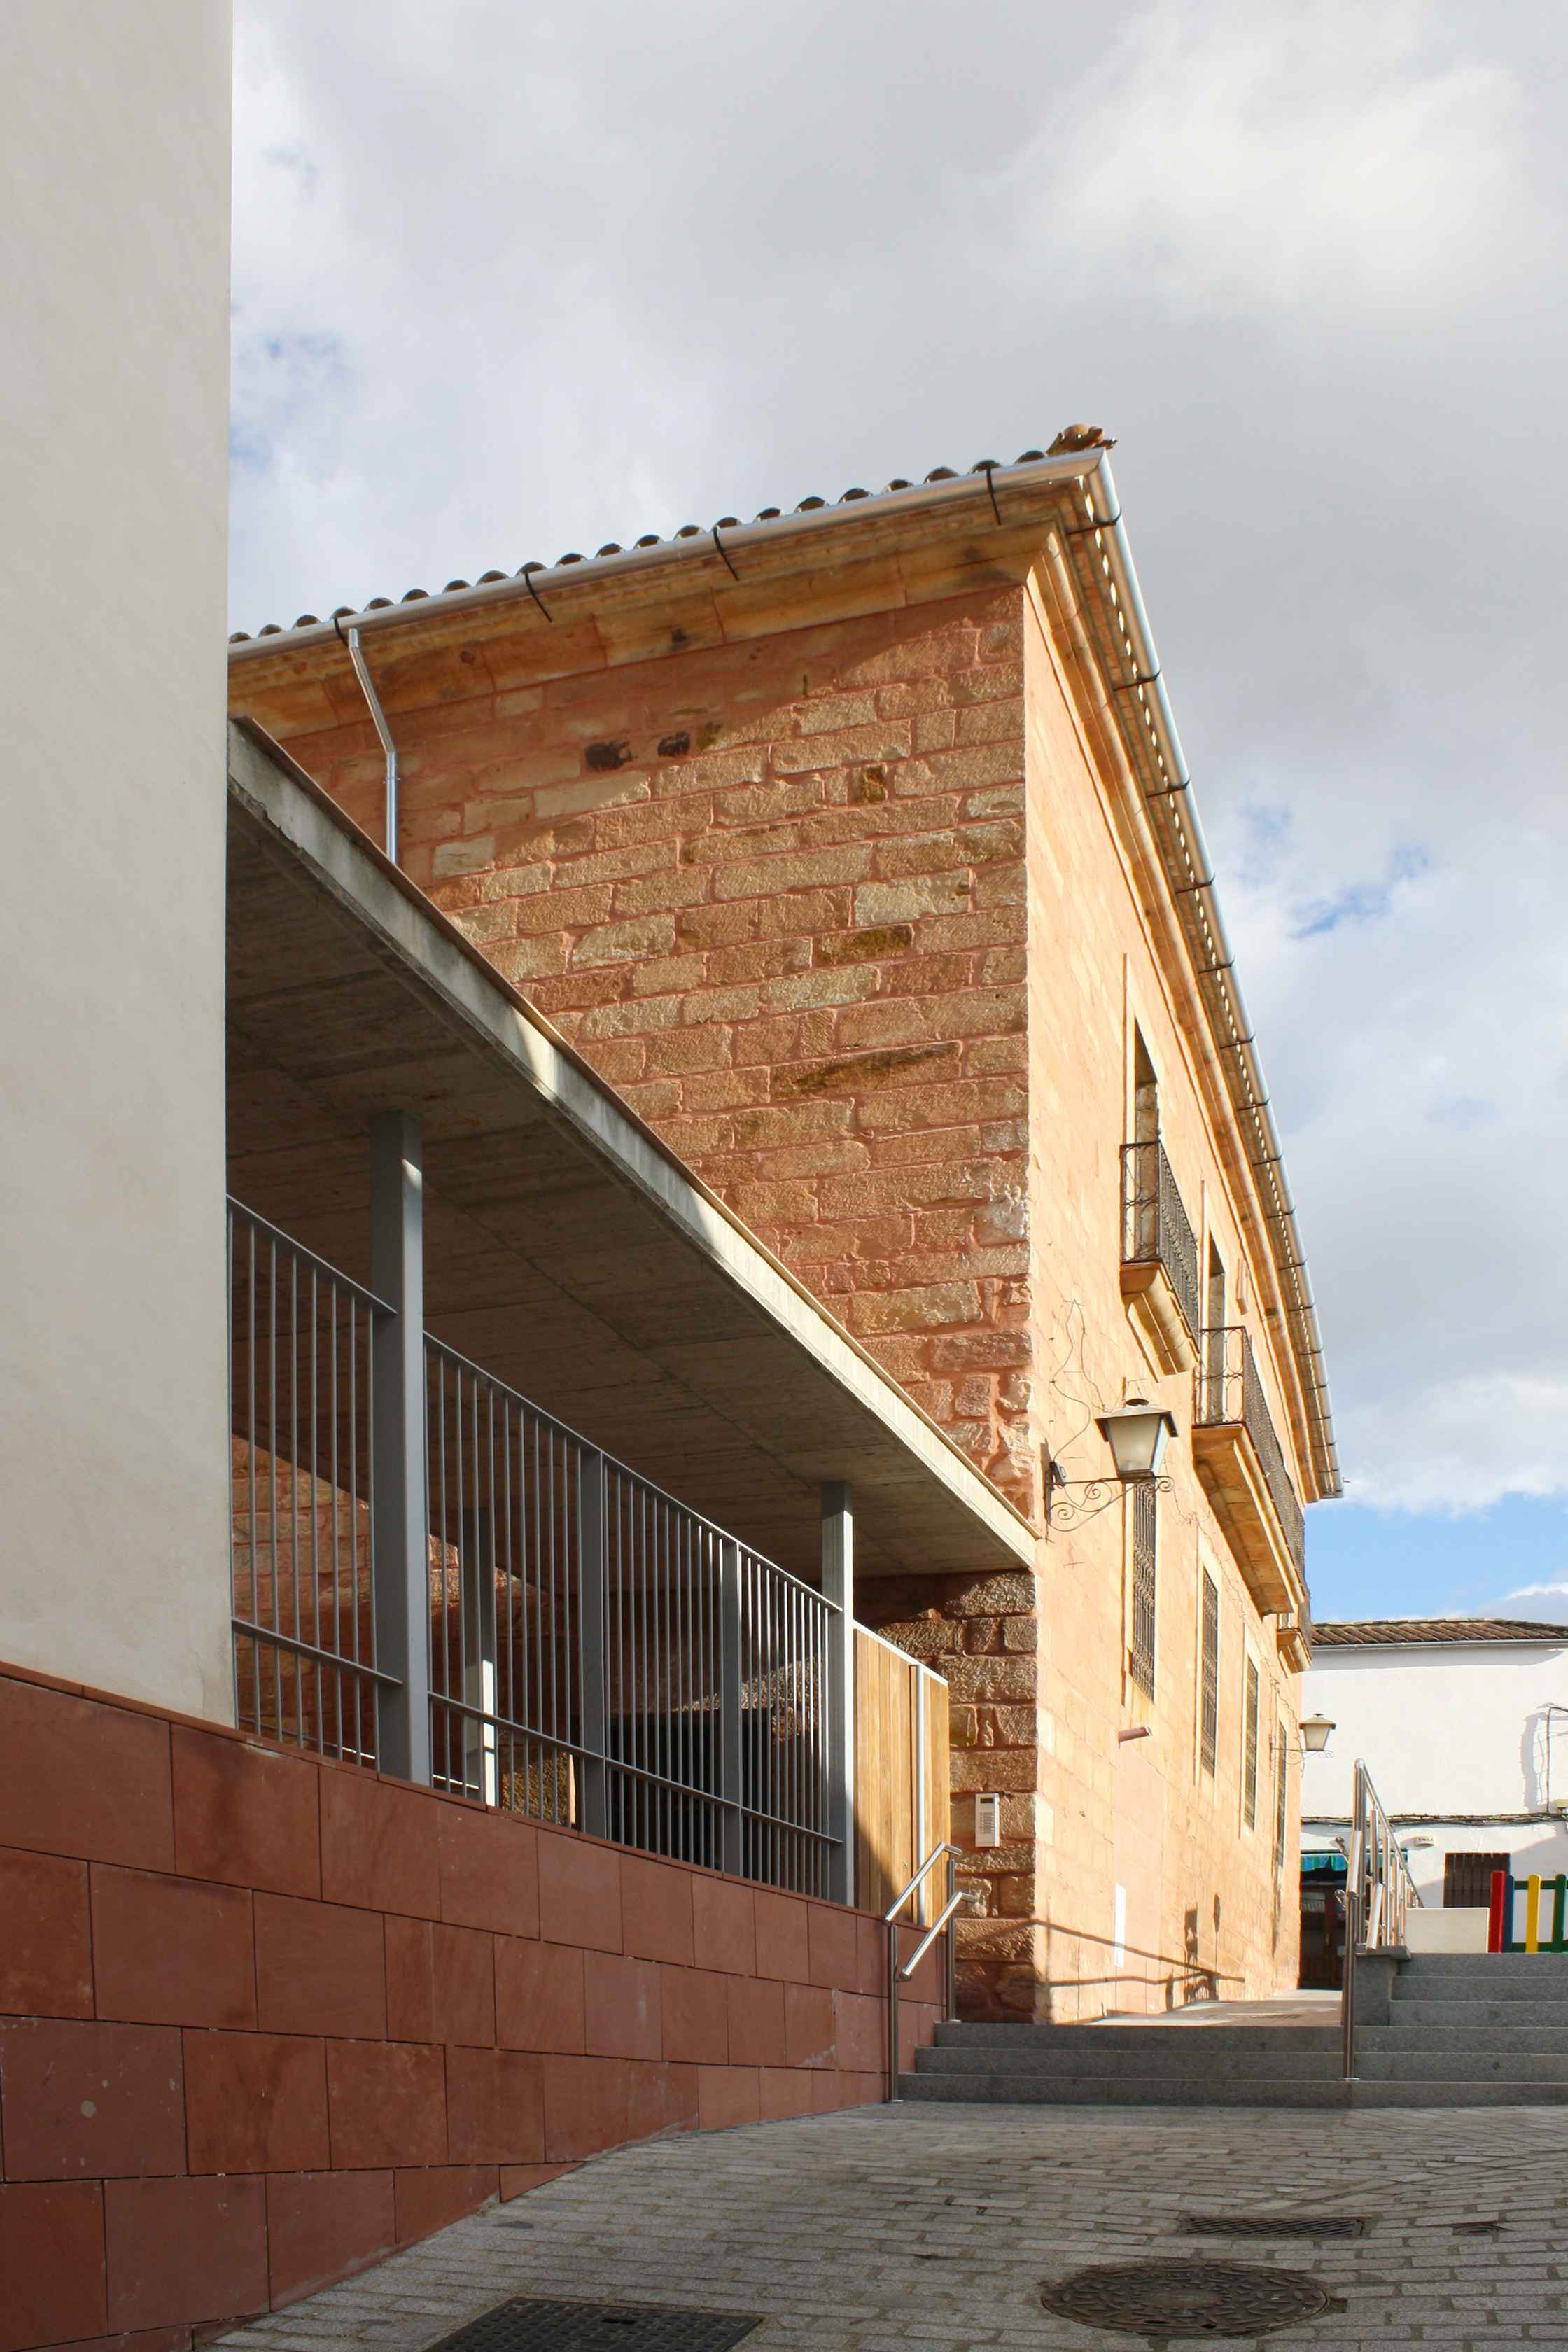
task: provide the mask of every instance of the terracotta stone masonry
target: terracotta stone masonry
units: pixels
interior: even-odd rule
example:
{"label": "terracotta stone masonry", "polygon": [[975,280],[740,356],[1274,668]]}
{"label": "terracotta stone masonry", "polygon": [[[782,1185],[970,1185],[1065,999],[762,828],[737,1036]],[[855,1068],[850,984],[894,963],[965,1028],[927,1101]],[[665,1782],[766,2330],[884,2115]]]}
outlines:
{"label": "terracotta stone masonry", "polygon": [[[284,2305],[495,2198],[516,2195],[602,2150],[657,2135],[828,2110],[884,2096],[885,1934],[868,1916],[772,1893],[343,1767],[263,1748],[221,1729],[0,1668],[0,2352],[63,2345],[173,2352],[221,2325]],[[907,2050],[931,2036],[938,1987],[926,1963],[904,2014]]]}
{"label": "terracotta stone masonry", "polygon": [[[963,522],[853,519],[741,580],[702,552],[641,583],[547,581],[548,618],[528,600],[443,614],[436,602],[363,641],[403,763],[399,863],[1043,1530],[1033,1572],[971,1581],[930,1557],[858,1593],[859,1615],[947,1675],[952,1700],[952,1818],[974,1908],[959,1925],[961,2003],[966,2015],[1070,2018],[1294,1981],[1292,1792],[1276,1834],[1279,1759],[1289,1774],[1296,1705],[1288,1643],[1232,1547],[1193,1447],[1194,1346],[1183,1360],[1122,1291],[1122,1148],[1136,1138],[1136,1072],[1153,1070],[1159,1125],[1205,1276],[1200,1323],[1245,1326],[1299,1491],[1311,1499],[1299,1369],[1290,1350],[1268,1233],[1173,897],[1068,552],[1072,507],[1024,513],[1011,490],[995,515],[980,497]],[[233,698],[377,838],[384,767],[357,680],[338,644],[239,647]],[[1105,1470],[1095,1416],[1135,1394],[1169,1407],[1179,1431],[1159,1507],[1153,1672],[1131,1673],[1132,1520],[1122,1505],[1044,1529],[1044,1461],[1080,1483]],[[1213,1748],[1201,1729],[1206,1592],[1217,1596]],[[973,1851],[974,1793],[1000,1796],[1002,1844]]]}
{"label": "terracotta stone masonry", "polygon": [[[1031,1501],[1026,1427],[1026,1289],[1021,665],[1016,592],[862,620],[586,677],[517,686],[502,637],[412,667],[378,651],[405,775],[400,863],[657,1129],[1016,1500]],[[252,707],[361,823],[374,831],[381,770],[356,722],[323,733],[288,725],[289,691],[256,694]],[[351,675],[343,717],[360,719]]]}

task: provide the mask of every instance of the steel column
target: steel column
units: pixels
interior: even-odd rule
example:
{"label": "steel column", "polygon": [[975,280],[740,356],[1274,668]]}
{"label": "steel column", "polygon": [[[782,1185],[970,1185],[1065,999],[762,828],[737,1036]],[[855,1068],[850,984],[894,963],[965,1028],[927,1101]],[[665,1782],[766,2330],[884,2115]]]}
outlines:
{"label": "steel column", "polygon": [[837,1613],[828,1619],[826,1688],[827,1831],[838,1843],[830,1850],[828,1888],[830,1899],[852,1905],[856,1896],[855,1709],[853,1520],[849,1486],[842,1481],[825,1482],[822,1488],[822,1591]]}
{"label": "steel column", "polygon": [[[578,1528],[580,1673],[579,1739],[583,1751],[577,1828],[603,1838],[609,1834],[605,1757],[607,1750],[606,1641],[608,1561],[605,1456],[600,1452],[584,1446],[579,1457]],[[637,1695],[624,1688],[618,1693],[624,1717],[635,1709]],[[631,1784],[623,1774],[622,1808],[624,1813]]]}
{"label": "steel column", "polygon": [[377,1664],[398,1685],[378,1685],[378,1761],[382,1770],[427,1785],[432,1775],[429,1679],[430,1572],[423,1282],[422,1138],[418,1121],[403,1112],[387,1112],[373,1120],[370,1138],[371,1286],[395,1312],[375,1319],[373,1346],[374,1448],[371,1484]]}
{"label": "steel column", "polygon": [[717,1783],[721,1800],[721,1868],[730,1875],[742,1875],[744,1847],[744,1764],[742,1700],[742,1598],[739,1544],[730,1538],[720,1543],[721,1613],[719,1668],[719,1744]]}

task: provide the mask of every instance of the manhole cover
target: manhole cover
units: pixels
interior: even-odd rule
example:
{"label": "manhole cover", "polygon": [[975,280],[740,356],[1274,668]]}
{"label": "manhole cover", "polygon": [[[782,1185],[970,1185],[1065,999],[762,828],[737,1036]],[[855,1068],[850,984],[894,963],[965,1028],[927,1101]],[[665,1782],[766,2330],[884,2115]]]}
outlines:
{"label": "manhole cover", "polygon": [[1313,2279],[1300,2272],[1220,2261],[1148,2261],[1089,2267],[1041,2289],[1044,2308],[1089,2326],[1159,2339],[1204,2336],[1251,2336],[1296,2325],[1328,2309],[1330,2298]]}
{"label": "manhole cover", "polygon": [[518,2298],[505,2303],[442,2341],[433,2352],[730,2352],[759,2326],[758,2315],[629,2305]]}
{"label": "manhole cover", "polygon": [[1339,2214],[1295,2215],[1289,2214],[1242,2216],[1231,2215],[1191,2214],[1181,2217],[1180,2234],[1194,2236],[1221,2236],[1255,2240],[1271,2240],[1280,2238],[1358,2239],[1365,2235],[1367,2224],[1363,2217]]}

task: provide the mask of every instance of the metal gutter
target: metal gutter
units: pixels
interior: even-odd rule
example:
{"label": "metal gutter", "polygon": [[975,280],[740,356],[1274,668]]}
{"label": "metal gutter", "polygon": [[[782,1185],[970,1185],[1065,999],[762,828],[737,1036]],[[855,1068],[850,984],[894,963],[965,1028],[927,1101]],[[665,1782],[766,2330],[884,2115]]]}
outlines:
{"label": "metal gutter", "polygon": [[965,474],[740,525],[687,530],[671,540],[555,566],[527,565],[512,576],[428,596],[415,591],[399,603],[380,602],[358,613],[230,641],[228,657],[233,666],[335,642],[342,626],[366,635],[526,602],[551,620],[550,603],[587,587],[649,580],[697,558],[721,559],[726,578],[745,579],[744,558],[834,530],[974,506],[987,530],[1011,526],[1005,503],[1009,488],[1060,488],[1081,498],[1088,520],[1070,539],[1074,568],[1089,610],[1099,616],[1100,646],[1124,742],[1138,773],[1251,1168],[1262,1196],[1294,1354],[1307,1394],[1313,1472],[1324,1497],[1342,1493],[1321,1339],[1268,1090],[1215,890],[1215,877],[1125,531],[1108,452],[1098,448],[1002,467],[979,466]]}
{"label": "metal gutter", "polygon": [[384,752],[385,763],[385,834],[384,847],[386,856],[395,866],[398,862],[399,757],[396,746],[362,648],[360,629],[357,625],[337,632],[348,652]]}
{"label": "metal gutter", "polygon": [[[1110,461],[1106,456],[1082,479],[1089,525],[1072,540],[1077,569],[1098,592],[1091,607],[1109,618],[1102,633],[1111,658],[1107,670],[1121,730],[1144,789],[1145,803],[1187,943],[1248,1160],[1263,1200],[1296,1360],[1305,1375],[1314,1472],[1321,1496],[1332,1497],[1342,1492],[1320,1330],[1293,1201],[1283,1170],[1283,1152],[1250,1020],[1235,973],[1235,959],[1215,894],[1215,876],[1127,537]],[[1089,541],[1100,560],[1086,558]]]}
{"label": "metal gutter", "polygon": [[512,576],[437,594],[413,593],[398,603],[382,603],[325,621],[230,639],[228,656],[233,665],[335,641],[338,622],[365,634],[521,602],[548,604],[551,594],[589,584],[615,583],[652,575],[700,556],[721,558],[742,578],[742,561],[752,550],[776,551],[784,544],[863,519],[868,521],[930,513],[972,501],[984,516],[987,530],[1008,526],[1001,503],[1009,487],[1068,487],[1079,481],[1093,456],[1080,453],[1005,467],[981,467],[948,479],[854,499],[745,525],[689,528],[686,533],[658,543],[554,566],[527,565]]}

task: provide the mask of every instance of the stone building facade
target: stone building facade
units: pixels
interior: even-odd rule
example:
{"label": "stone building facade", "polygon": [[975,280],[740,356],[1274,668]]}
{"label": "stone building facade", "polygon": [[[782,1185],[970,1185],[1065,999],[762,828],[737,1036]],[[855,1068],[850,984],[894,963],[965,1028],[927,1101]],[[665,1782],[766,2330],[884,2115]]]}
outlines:
{"label": "stone building facade", "polygon": [[[946,1674],[954,1707],[953,1828],[974,1902],[961,1944],[966,2013],[1068,2018],[1295,1981],[1296,1691],[1306,1593],[1283,1527],[1290,1506],[1335,1490],[1331,1437],[1298,1269],[1237,1094],[1131,743],[1148,715],[1136,676],[1116,676],[1118,601],[1083,458],[1026,464],[706,534],[364,614],[363,649],[400,755],[398,863],[1041,1528],[1036,1572],[967,1583],[931,1559],[858,1592],[858,1613]],[[384,761],[362,688],[339,637],[308,616],[292,630],[235,646],[233,705],[264,728],[374,837],[383,830]],[[1160,1266],[1129,1268],[1123,1146],[1156,1133],[1192,1233],[1201,1307],[1174,1317]],[[1169,1406],[1178,1427],[1155,1504],[1089,1486],[1109,1465],[1095,1418],[1135,1395]],[[1231,1392],[1210,1326],[1250,1343],[1248,1412],[1275,1432],[1288,1494],[1271,1520],[1253,1448],[1193,1427]],[[998,1843],[975,1847],[976,1794],[996,1795]]]}

